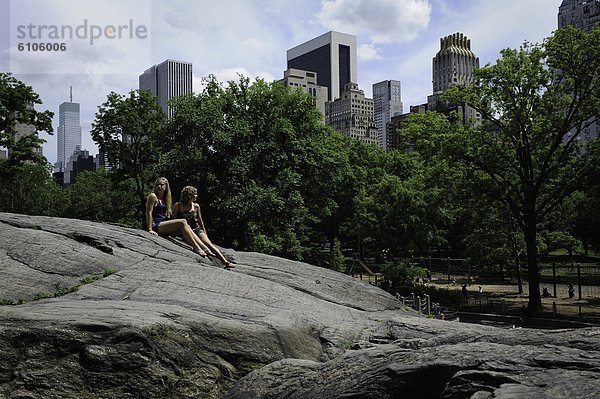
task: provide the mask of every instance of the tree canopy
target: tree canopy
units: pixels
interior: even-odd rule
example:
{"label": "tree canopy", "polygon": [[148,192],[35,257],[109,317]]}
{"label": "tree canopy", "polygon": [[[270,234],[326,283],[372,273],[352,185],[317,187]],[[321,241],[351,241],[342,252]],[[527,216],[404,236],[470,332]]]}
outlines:
{"label": "tree canopy", "polygon": [[121,181],[130,178],[136,182],[136,192],[139,202],[140,220],[145,220],[144,213],[147,181],[152,169],[159,157],[156,139],[166,123],[166,116],[158,104],[157,98],[148,91],[142,90],[140,91],[132,91],[126,96],[112,92],[107,96],[107,101],[98,108],[95,120],[92,125],[91,134],[100,151],[106,155],[113,168],[113,172]]}
{"label": "tree canopy", "polygon": [[589,33],[571,27],[559,30],[541,44],[524,44],[519,50],[505,49],[496,64],[483,67],[474,73],[474,82],[471,86],[451,88],[446,95],[454,101],[464,101],[477,110],[485,122],[476,128],[464,129],[445,142],[447,153],[478,172],[473,175],[484,193],[505,203],[524,235],[526,246],[531,310],[539,310],[541,306],[539,291],[537,236],[539,224],[565,199],[591,179],[593,152],[584,149],[588,142],[578,140],[586,129],[598,121],[600,106],[600,28]]}

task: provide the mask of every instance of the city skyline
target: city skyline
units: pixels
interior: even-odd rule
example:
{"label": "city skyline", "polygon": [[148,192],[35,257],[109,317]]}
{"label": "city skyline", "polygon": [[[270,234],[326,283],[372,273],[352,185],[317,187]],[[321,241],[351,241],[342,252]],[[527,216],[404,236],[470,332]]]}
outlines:
{"label": "city skyline", "polygon": [[[44,103],[38,110],[47,109],[54,112],[54,136],[39,135],[48,141],[44,146],[44,154],[50,163],[55,163],[59,105],[68,95],[69,86],[73,86],[75,100],[81,104],[82,148],[97,154],[97,149],[89,134],[95,113],[111,91],[124,94],[138,87],[138,77],[150,66],[168,59],[176,59],[194,64],[193,89],[195,93],[201,92],[201,79],[213,73],[220,81],[237,80],[238,73],[252,79],[259,77],[269,81],[282,79],[286,66],[286,50],[332,30],[357,36],[357,82],[368,98],[372,98],[372,84],[386,80],[399,80],[402,85],[403,112],[408,112],[409,105],[423,104],[432,92],[432,60],[439,49],[439,39],[459,32],[470,38],[472,51],[479,57],[481,66],[495,62],[502,48],[517,48],[525,41],[540,42],[557,28],[557,15],[561,0],[530,0],[526,2],[513,0],[382,0],[376,1],[356,0],[306,1],[300,9],[290,0],[260,0],[256,2],[225,0],[216,4],[204,2],[170,3],[161,0],[147,1],[135,0],[131,8],[141,9],[145,4],[149,15],[149,51],[129,57],[128,52],[100,45],[69,49],[83,62],[80,73],[14,74],[18,78],[32,86]],[[69,16],[79,19],[104,16],[107,24],[115,14],[116,1],[108,1],[95,10],[87,10],[88,3],[74,0],[38,0],[27,18],[35,23],[63,23],[61,12],[71,5]],[[7,18],[0,25],[0,71],[11,71],[11,23],[18,18],[19,7],[26,7],[31,0],[11,2],[5,0],[0,3],[0,18]],[[42,54],[53,65],[48,54]]]}

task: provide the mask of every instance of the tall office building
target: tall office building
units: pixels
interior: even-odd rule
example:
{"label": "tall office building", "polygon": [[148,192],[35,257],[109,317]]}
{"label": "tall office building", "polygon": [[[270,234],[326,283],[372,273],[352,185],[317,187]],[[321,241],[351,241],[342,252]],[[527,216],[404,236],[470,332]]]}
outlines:
{"label": "tall office building", "polygon": [[[584,31],[589,32],[600,25],[600,0],[563,0],[559,7],[558,16],[558,28],[560,29],[572,25]],[[591,123],[583,129],[576,139],[580,141],[588,141],[597,138],[600,133],[600,125],[597,121]],[[567,134],[564,140],[567,141],[574,135],[575,129]]]}
{"label": "tall office building", "polygon": [[443,93],[449,87],[454,85],[467,84],[471,80],[473,70],[479,67],[479,59],[471,50],[471,44],[469,39],[461,33],[456,33],[440,39],[440,49],[433,59],[433,68],[432,72],[433,80],[433,94]]}
{"label": "tall office building", "polygon": [[139,90],[145,89],[148,90],[158,98],[158,103],[170,119],[174,112],[168,104],[169,100],[175,97],[185,95],[192,94],[192,63],[167,59],[161,63],[148,68],[144,73],[139,76]]}
{"label": "tall office building", "polygon": [[387,148],[387,123],[391,121],[391,117],[402,114],[403,106],[401,99],[401,86],[400,81],[394,80],[387,80],[373,84],[372,88],[373,92],[374,119],[378,134],[379,145],[383,148]]}
{"label": "tall office building", "polygon": [[345,85],[351,82],[357,82],[357,73],[356,36],[333,31],[331,31],[295,47],[287,51],[287,67],[317,73],[317,84],[328,88],[328,100],[334,100],[340,97]]}
{"label": "tall office building", "polygon": [[594,28],[600,25],[600,0],[563,0],[559,7],[558,18],[558,28],[564,28],[570,25],[574,26],[589,33]]}
{"label": "tall office building", "polygon": [[324,122],[325,110],[325,103],[327,102],[328,92],[327,87],[319,86],[317,83],[317,73],[313,72],[300,70],[292,68],[290,68],[284,72],[284,77],[280,82],[284,84],[284,85],[293,89],[299,89],[306,93],[307,93],[314,97],[315,101],[315,105],[319,110],[323,116],[323,120]]}
{"label": "tall office building", "polygon": [[65,170],[66,164],[73,153],[77,151],[81,150],[82,140],[82,129],[80,123],[80,104],[72,102],[72,93],[70,97],[70,102],[65,102],[59,105],[59,126],[57,130],[57,162],[55,165],[55,172],[60,172]]}
{"label": "tall office building", "polygon": [[474,109],[468,105],[462,104],[455,104],[441,98],[442,93],[452,86],[468,84],[471,81],[474,69],[479,68],[479,59],[471,49],[471,41],[461,33],[455,33],[440,39],[440,49],[433,59],[432,68],[433,95],[428,96],[427,110],[436,111],[449,115],[452,111],[457,111],[460,119],[456,121],[464,125],[471,124],[479,124],[481,121],[481,115]]}
{"label": "tall office building", "polygon": [[327,103],[326,108],[326,125],[330,126],[345,135],[361,141],[365,143],[379,145],[377,130],[374,121],[373,100],[365,97],[364,91],[360,89],[357,84],[353,82],[346,84],[340,98]]}

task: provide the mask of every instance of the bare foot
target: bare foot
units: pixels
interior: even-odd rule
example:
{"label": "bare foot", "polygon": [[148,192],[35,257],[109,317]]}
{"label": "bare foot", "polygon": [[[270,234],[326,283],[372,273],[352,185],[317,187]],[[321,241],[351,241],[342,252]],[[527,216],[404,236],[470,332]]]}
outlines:
{"label": "bare foot", "polygon": [[224,265],[225,269],[231,269],[235,268],[234,264],[228,261],[224,262]]}
{"label": "bare foot", "polygon": [[207,255],[207,253],[201,249],[194,249],[193,251],[199,255],[203,257],[206,257]]}

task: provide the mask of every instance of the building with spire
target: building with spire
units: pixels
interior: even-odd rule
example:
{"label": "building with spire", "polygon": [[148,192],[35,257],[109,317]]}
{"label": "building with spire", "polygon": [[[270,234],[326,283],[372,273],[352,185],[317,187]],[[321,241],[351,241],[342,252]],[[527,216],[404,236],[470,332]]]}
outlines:
{"label": "building with spire", "polygon": [[432,74],[433,94],[427,97],[427,109],[447,114],[447,115],[456,110],[461,120],[456,121],[462,124],[476,124],[481,122],[481,115],[471,107],[465,104],[457,104],[441,99],[441,95],[452,86],[469,84],[473,76],[473,71],[479,67],[479,59],[471,49],[471,40],[461,33],[455,33],[440,39],[440,49],[433,59],[432,66]]}
{"label": "building with spire", "polygon": [[472,77],[473,70],[479,67],[479,59],[471,49],[471,43],[469,39],[461,33],[455,33],[440,39],[440,49],[433,59],[433,67],[432,71],[433,81],[433,94],[438,94],[442,93],[451,86],[456,85],[460,85],[469,83]]}
{"label": "building with spire", "polygon": [[57,161],[54,168],[54,172],[64,172],[67,163],[74,152],[81,150],[82,140],[82,129],[80,123],[80,104],[73,102],[72,88],[71,87],[69,102],[63,102],[59,107],[59,125],[57,131]]}

